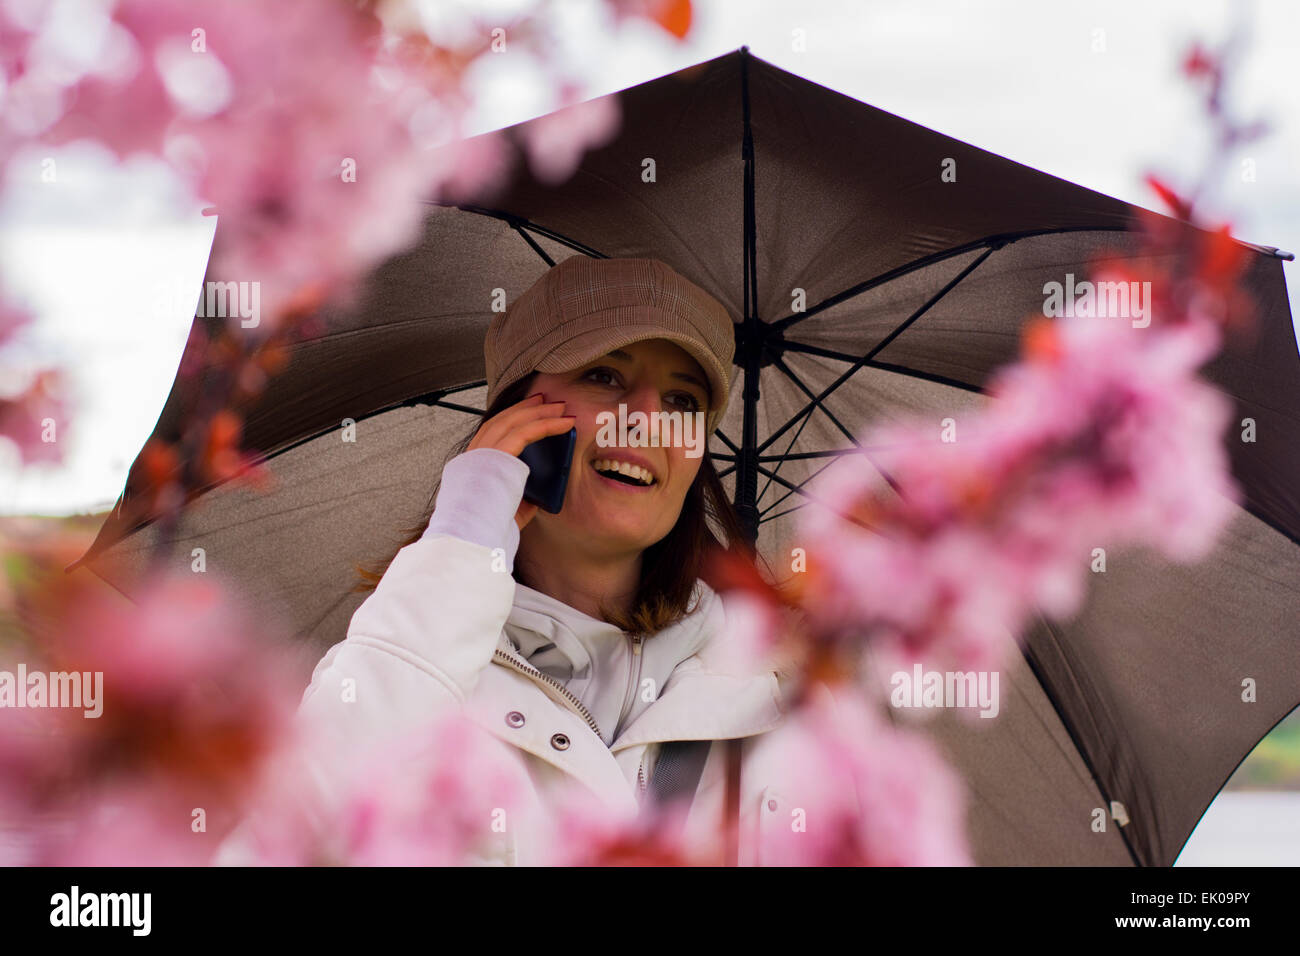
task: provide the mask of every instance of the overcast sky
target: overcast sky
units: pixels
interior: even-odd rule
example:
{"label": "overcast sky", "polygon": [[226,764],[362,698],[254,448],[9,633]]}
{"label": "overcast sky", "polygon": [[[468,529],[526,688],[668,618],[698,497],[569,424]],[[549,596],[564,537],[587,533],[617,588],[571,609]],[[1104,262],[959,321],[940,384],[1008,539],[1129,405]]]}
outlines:
{"label": "overcast sky", "polygon": [[[1248,4],[1189,0],[1047,4],[1038,0],[887,2],[695,0],[696,20],[688,42],[680,45],[649,25],[637,25],[616,41],[592,27],[586,0],[567,0],[562,38],[584,65],[592,96],[621,89],[747,45],[764,60],[880,108],[1025,164],[1140,205],[1158,208],[1141,179],[1146,170],[1190,171],[1203,153],[1196,103],[1177,73],[1177,60],[1194,34],[1217,38],[1227,27],[1231,8]],[[0,274],[35,307],[40,322],[24,340],[25,356],[59,364],[73,374],[76,430],[67,467],[18,469],[12,448],[0,440],[0,512],[59,514],[108,508],[120,492],[128,467],[153,427],[173,378],[191,320],[194,290],[202,280],[215,226],[163,168],[143,160],[116,166],[91,147],[54,150],[63,187],[57,191],[11,180],[0,211]],[[1245,113],[1270,119],[1273,135],[1244,154],[1255,161],[1256,182],[1228,182],[1222,200],[1240,238],[1300,252],[1300,182],[1293,158],[1300,154],[1300,107],[1296,106],[1295,36],[1300,35],[1300,5],[1289,0],[1262,0],[1254,5],[1251,56],[1239,76],[1238,101]],[[474,116],[474,133],[544,114],[554,105],[538,96],[539,86],[504,58],[475,77],[483,108]],[[512,9],[517,3],[475,1],[473,9]],[[796,30],[803,31],[805,51],[793,48]]]}

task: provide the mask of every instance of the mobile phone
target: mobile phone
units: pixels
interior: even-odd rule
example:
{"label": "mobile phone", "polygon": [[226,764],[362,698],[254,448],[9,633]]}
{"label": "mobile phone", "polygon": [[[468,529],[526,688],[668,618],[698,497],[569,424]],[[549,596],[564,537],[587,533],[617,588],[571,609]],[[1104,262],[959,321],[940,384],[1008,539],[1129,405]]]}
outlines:
{"label": "mobile phone", "polygon": [[547,437],[526,446],[519,456],[530,468],[523,495],[524,500],[538,505],[541,509],[553,514],[560,512],[564,501],[571,464],[576,442],[576,428],[572,428],[566,433]]}

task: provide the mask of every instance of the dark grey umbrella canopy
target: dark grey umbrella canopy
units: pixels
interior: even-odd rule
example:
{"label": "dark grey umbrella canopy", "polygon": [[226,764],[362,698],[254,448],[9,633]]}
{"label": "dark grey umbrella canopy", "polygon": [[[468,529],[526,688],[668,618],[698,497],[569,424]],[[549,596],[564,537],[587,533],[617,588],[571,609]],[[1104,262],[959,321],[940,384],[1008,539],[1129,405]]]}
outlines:
{"label": "dark grey umbrella canopy", "polygon": [[[173,548],[178,567],[204,547],[208,568],[282,613],[313,654],[342,639],[363,594],[352,592],[355,564],[387,557],[428,505],[431,486],[450,447],[475,426],[484,395],[482,342],[498,287],[511,303],[552,264],[574,254],[658,257],[714,295],[734,313],[738,345],[731,407],[711,447],[763,551],[783,566],[802,494],[816,491],[816,473],[868,426],[914,411],[943,418],[987,401],[980,391],[994,369],[1016,357],[1022,323],[1043,308],[1043,284],[1086,272],[1094,256],[1135,254],[1141,210],[924,128],[773,67],[741,50],[618,93],[622,131],[560,186],[544,186],[520,167],[502,192],[429,203],[422,240],[372,273],[357,308],[325,310],[322,335],[294,346],[291,365],[244,412],[248,442],[266,454],[277,488],[266,495],[224,486],[208,490],[186,509]],[[1300,701],[1300,366],[1278,251],[1251,245],[1247,281],[1258,301],[1257,334],[1216,359],[1208,374],[1256,424],[1256,443],[1229,442],[1246,505],[1212,557],[1197,567],[1172,566],[1142,552],[1113,555],[1076,620],[1037,624],[1004,677],[1001,715],[969,723],[945,714],[929,728],[967,782],[975,857],[982,864],[1171,864],[1214,795],[1251,748]],[[137,460],[117,507],[82,562],[129,595],[156,536],[154,526],[134,527],[130,516],[145,479]],[[188,413],[179,386],[164,407],[154,435],[174,439]],[[1257,681],[1258,701],[1241,702],[1244,679]],[[356,441],[343,441],[343,420],[356,421]],[[1105,832],[1092,828],[1096,809],[1105,811]],[[946,161],[955,163],[956,181],[941,177]],[[807,311],[792,313],[800,289]]]}

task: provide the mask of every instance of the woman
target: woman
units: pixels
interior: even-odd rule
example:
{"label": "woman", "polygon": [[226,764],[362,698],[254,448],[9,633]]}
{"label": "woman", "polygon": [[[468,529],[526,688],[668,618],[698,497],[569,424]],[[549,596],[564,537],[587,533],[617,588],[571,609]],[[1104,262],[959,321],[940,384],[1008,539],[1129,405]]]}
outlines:
{"label": "woman", "polygon": [[[397,552],[351,620],[347,637],[320,660],[299,715],[332,745],[314,771],[323,794],[336,794],[380,743],[428,722],[449,705],[460,704],[476,723],[515,748],[528,767],[532,800],[543,809],[560,799],[560,785],[579,781],[614,808],[636,812],[656,791],[691,799],[685,837],[719,833],[728,781],[728,748],[712,741],[745,740],[732,754],[732,788],[740,794],[741,864],[760,862],[754,850],[759,821],[789,819],[781,798],[742,755],[781,721],[780,691],[774,672],[736,673],[725,666],[723,601],[699,577],[708,547],[744,541],[708,454],[698,455],[726,409],[733,344],[733,323],[722,304],[656,259],[601,260],[575,256],[552,268],[489,327],[485,348],[488,388],[486,419],[444,468],[431,517]],[[563,508],[552,515],[521,499],[529,468],[518,456],[527,444],[573,429],[577,437]],[[626,434],[611,444],[601,419],[621,412],[674,413],[704,422],[705,433],[689,448],[687,428],[672,443],[629,446]],[[489,862],[537,863],[544,835],[517,826],[492,843]],[[728,540],[719,542],[708,521],[713,520]]]}

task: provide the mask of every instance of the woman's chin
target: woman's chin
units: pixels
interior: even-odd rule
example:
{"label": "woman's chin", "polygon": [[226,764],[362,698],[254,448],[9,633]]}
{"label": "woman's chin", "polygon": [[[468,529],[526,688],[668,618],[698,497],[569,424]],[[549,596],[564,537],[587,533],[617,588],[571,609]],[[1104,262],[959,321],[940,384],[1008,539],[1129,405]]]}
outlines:
{"label": "woman's chin", "polygon": [[562,511],[554,517],[564,522],[573,536],[602,550],[618,551],[643,549],[661,538],[664,532],[656,534],[663,505],[657,489],[635,490],[628,494],[604,486],[608,479],[601,479],[591,486],[584,483],[571,486]]}
{"label": "woman's chin", "polygon": [[654,537],[649,528],[630,522],[606,521],[579,529],[580,538],[593,550],[611,554],[641,550],[653,543]]}
{"label": "woman's chin", "polygon": [[643,549],[657,540],[650,516],[631,514],[626,506],[619,508],[597,503],[566,502],[564,508],[554,519],[560,519],[568,535],[575,543],[580,542],[591,549],[610,553]]}

